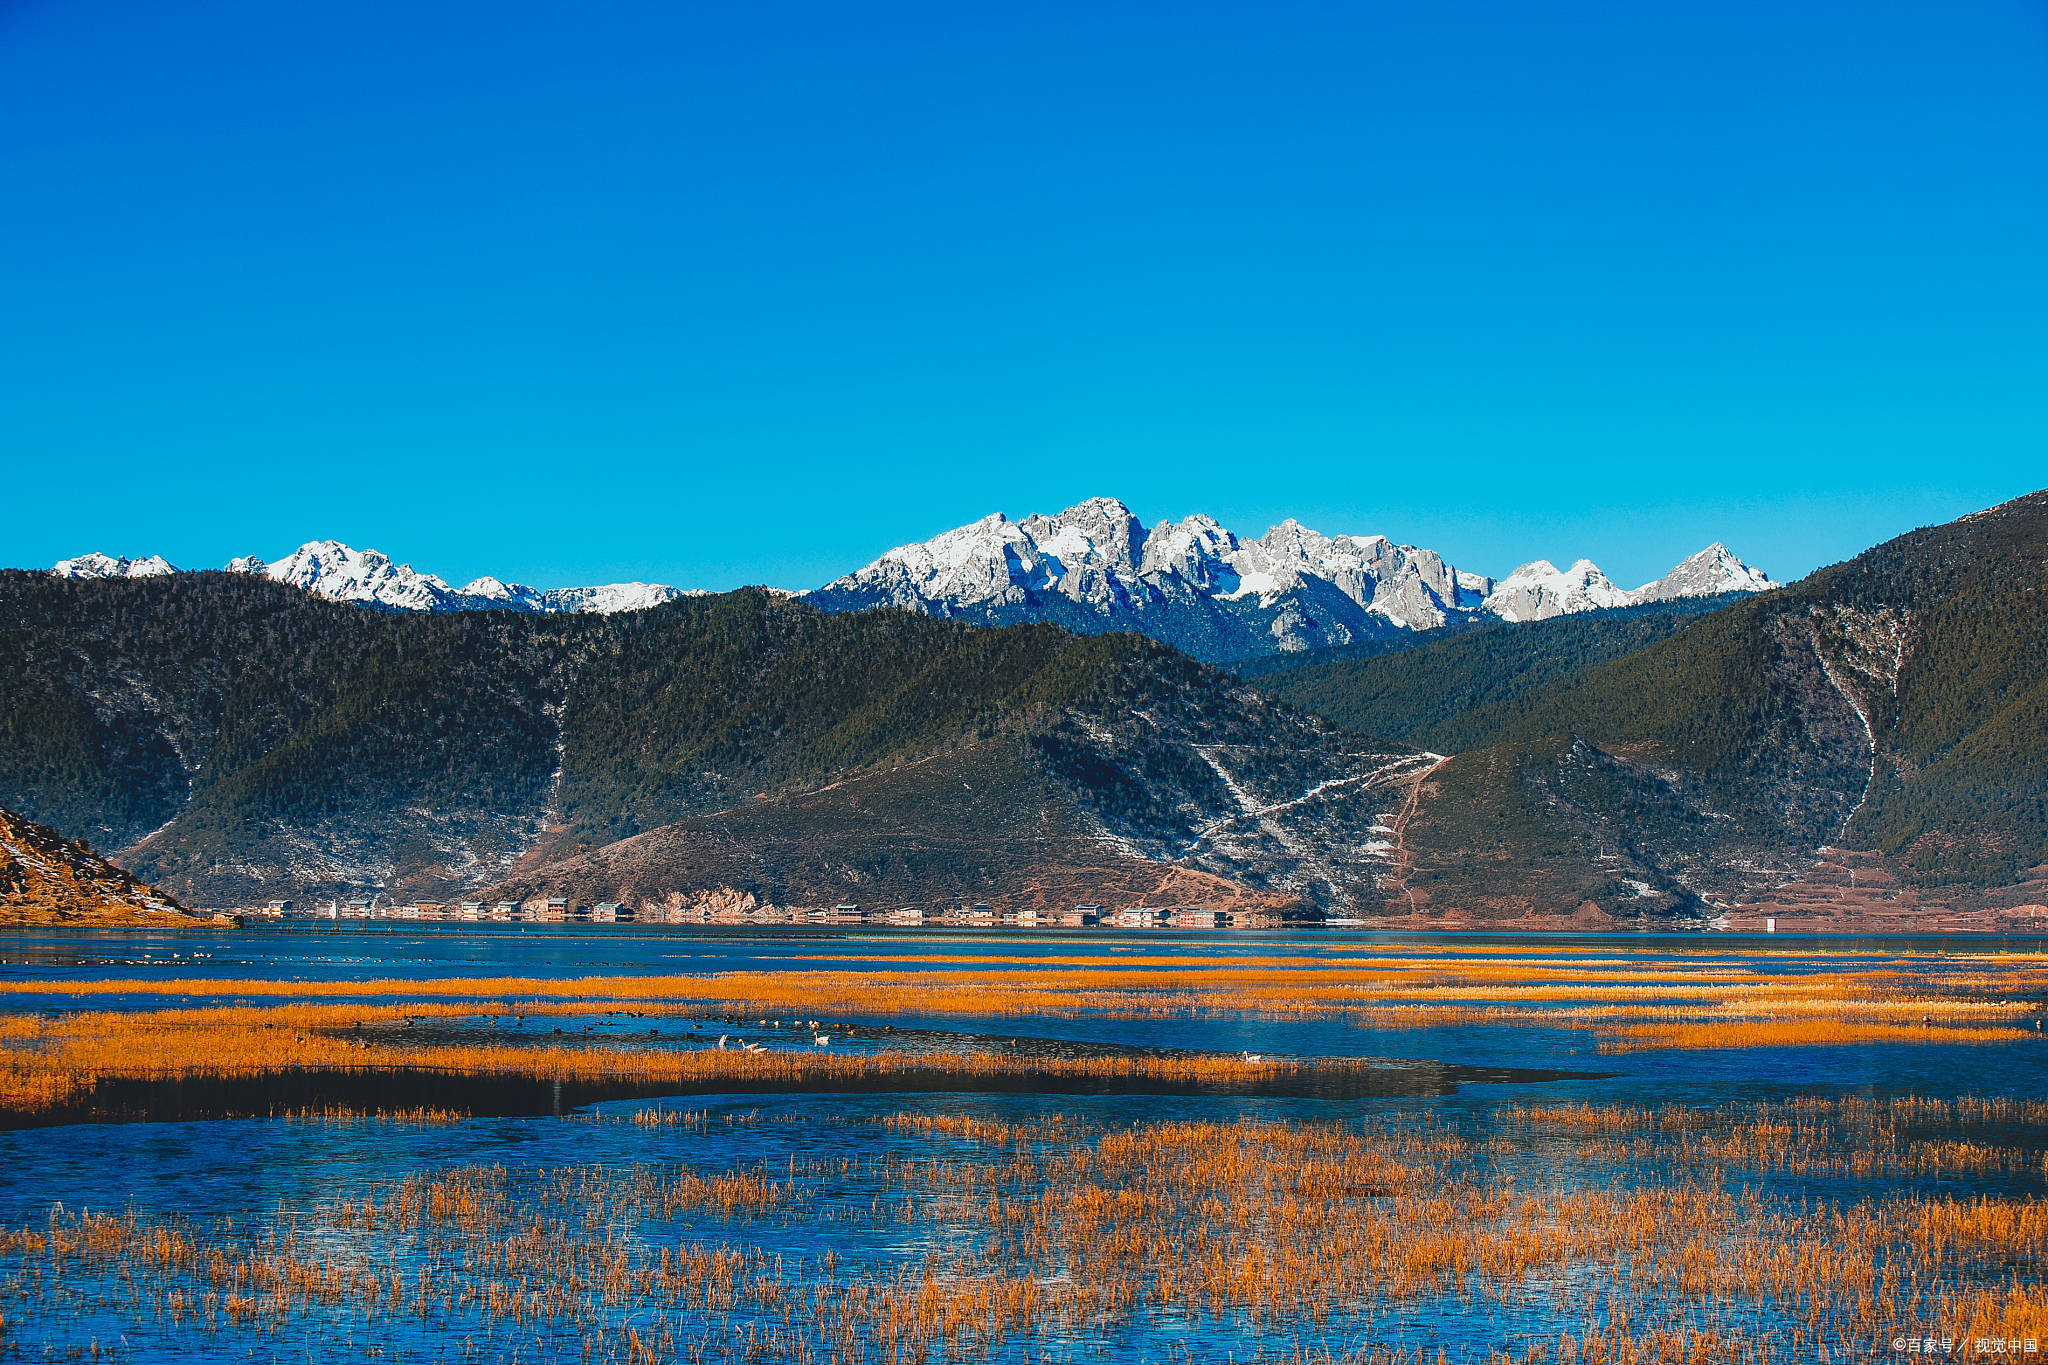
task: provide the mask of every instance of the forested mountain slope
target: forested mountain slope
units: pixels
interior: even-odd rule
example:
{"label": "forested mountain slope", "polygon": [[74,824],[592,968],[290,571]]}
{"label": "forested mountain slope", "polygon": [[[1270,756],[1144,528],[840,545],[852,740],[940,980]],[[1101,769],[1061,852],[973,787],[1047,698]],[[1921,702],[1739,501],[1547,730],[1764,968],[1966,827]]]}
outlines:
{"label": "forested mountain slope", "polygon": [[[829,616],[761,590],[698,598],[610,618],[363,613],[247,576],[198,574],[135,580],[74,581],[11,573],[0,585],[0,799],[61,827],[127,850],[138,871],[211,904],[370,890],[449,896],[671,823],[745,808],[908,767],[1020,765],[1062,850],[1088,843],[1121,859],[1182,865],[1284,898],[1345,905],[1373,901],[1385,854],[1372,832],[1420,761],[1272,704],[1235,681],[1139,636],[1076,637],[1048,625],[989,630],[893,611]],[[1002,838],[977,804],[939,834],[960,850]],[[679,865],[665,891],[695,890]]]}
{"label": "forested mountain slope", "polygon": [[1217,879],[1205,894],[1235,896],[1224,884],[1320,906],[1378,904],[1386,851],[1370,831],[1400,802],[1421,760],[1275,705],[1231,678],[1138,635],[1076,636],[1045,624],[986,630],[896,611],[830,615],[765,593],[739,593],[618,618],[585,660],[565,707],[559,834],[549,848],[564,855],[673,824],[557,875],[522,869],[514,890],[547,886],[615,897],[701,885],[817,903],[881,893],[912,901],[962,895],[1046,904],[1047,888],[1156,887],[1171,866]]}
{"label": "forested mountain slope", "polygon": [[134,580],[73,581],[13,572],[0,576],[0,802],[64,831],[121,851],[139,874],[205,903],[236,903],[491,864],[528,847],[557,765],[558,711],[576,660],[602,622],[570,617],[529,620],[493,613],[403,618],[321,601],[293,587],[239,575],[195,574]]}
{"label": "forested mountain slope", "polygon": [[1358,651],[1352,647],[1313,651],[1292,668],[1261,667],[1241,672],[1262,692],[1350,728],[1449,753],[1481,746],[1500,737],[1515,718],[1517,703],[1549,691],[1590,668],[1672,636],[1700,614],[1745,598],[1726,595],[1707,599],[1680,599],[1659,604],[1439,633],[1409,649]]}
{"label": "forested mountain slope", "polygon": [[[1914,532],[1783,589],[1701,617],[1668,638],[1423,732],[1492,740],[1462,753],[1433,776],[1413,826],[1419,879],[1442,899],[1556,903],[1576,893],[1620,914],[1633,903],[1737,905],[1801,899],[1995,901],[1992,890],[2038,874],[2048,859],[2048,494],[2036,494],[1945,526]],[[1846,871],[1834,849],[1882,855],[1859,886]]]}

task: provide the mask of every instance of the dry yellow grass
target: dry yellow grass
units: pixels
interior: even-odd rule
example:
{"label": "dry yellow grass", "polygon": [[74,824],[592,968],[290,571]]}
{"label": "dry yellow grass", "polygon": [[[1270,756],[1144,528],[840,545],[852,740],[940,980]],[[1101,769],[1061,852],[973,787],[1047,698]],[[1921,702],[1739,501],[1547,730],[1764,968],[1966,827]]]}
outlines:
{"label": "dry yellow grass", "polygon": [[[333,1041],[317,1035],[336,1026],[334,1008],[360,1018],[504,1011],[512,1001],[525,1014],[570,1014],[613,1010],[755,1017],[1056,1016],[1327,1018],[1380,1030],[1483,1024],[1564,1027],[1592,1032],[1604,1049],[2013,1042],[2033,1033],[2048,986],[2048,958],[2034,954],[1900,960],[1893,955],[1843,956],[1778,974],[1708,956],[1697,964],[1604,957],[1356,954],[1333,960],[1288,959],[1264,964],[1224,956],[1132,967],[987,955],[973,970],[813,970],[695,975],[297,982],[188,979],[13,983],[4,995],[24,1003],[48,999],[159,998],[185,1007],[150,1013],[146,1027],[162,1031],[167,1060],[221,1049],[222,1067],[242,1066],[252,1039],[217,1033],[221,1001],[274,1002],[270,1019],[235,1015],[235,1027],[270,1026],[262,1047],[277,1068],[336,1064]],[[0,1015],[0,1101],[15,1107],[54,1102],[65,1071],[132,1074],[134,1047],[120,1041],[129,1027],[112,1011],[84,1013],[55,1026],[23,1015]],[[480,1056],[451,1064],[487,1069],[497,1063]]]}
{"label": "dry yellow grass", "polygon": [[1627,1025],[1602,1042],[1601,1051],[1625,1051],[1652,1048],[1741,1048],[1886,1043],[1981,1043],[2019,1041],[2035,1037],[2034,1031],[2013,1026],[1985,1026],[1846,1022],[1830,1019],[1800,1018],[1772,1020],[1723,1020]]}

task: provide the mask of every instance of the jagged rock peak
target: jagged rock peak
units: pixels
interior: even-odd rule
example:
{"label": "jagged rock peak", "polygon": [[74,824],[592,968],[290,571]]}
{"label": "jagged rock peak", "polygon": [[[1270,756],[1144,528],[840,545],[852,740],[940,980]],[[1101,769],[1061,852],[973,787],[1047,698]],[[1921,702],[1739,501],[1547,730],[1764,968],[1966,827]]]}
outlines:
{"label": "jagged rock peak", "polygon": [[440,577],[421,573],[373,549],[360,551],[335,540],[306,543],[284,558],[267,564],[248,558],[231,562],[230,569],[240,564],[242,572],[257,573],[272,580],[299,587],[329,600],[413,611],[443,611],[457,608],[455,591]]}

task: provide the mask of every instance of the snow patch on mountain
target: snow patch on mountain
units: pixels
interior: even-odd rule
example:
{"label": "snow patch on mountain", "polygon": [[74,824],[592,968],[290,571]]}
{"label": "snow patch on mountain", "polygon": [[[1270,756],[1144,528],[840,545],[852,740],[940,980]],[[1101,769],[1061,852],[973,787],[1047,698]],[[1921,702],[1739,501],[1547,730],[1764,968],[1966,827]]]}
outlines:
{"label": "snow patch on mountain", "polygon": [[639,582],[624,582],[604,585],[550,589],[541,593],[539,610],[551,612],[577,612],[609,615],[620,612],[643,610],[676,599],[711,595],[705,589],[679,589],[668,585]]}

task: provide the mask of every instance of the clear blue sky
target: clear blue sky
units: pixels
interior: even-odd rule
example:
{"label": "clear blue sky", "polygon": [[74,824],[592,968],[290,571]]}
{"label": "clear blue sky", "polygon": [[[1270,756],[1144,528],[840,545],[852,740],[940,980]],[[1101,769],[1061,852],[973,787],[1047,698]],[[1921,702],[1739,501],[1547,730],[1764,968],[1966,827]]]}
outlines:
{"label": "clear blue sky", "polygon": [[2048,482],[2048,14],[2042,0],[1670,0],[1664,3],[806,4],[0,0],[0,564],[37,565],[94,547],[203,567],[332,535],[460,580],[485,571],[543,586],[635,576],[691,585],[814,585],[895,545],[999,509],[1018,515],[1113,492],[1149,520],[1202,509],[1249,533],[1289,514],[1327,531],[1382,531],[1486,571],[1586,554],[1631,584],[1717,537],[1781,578]]}

